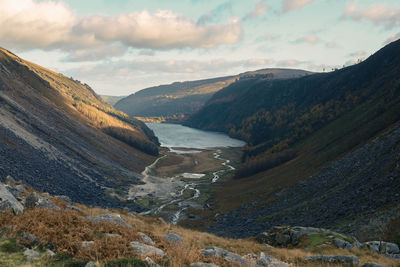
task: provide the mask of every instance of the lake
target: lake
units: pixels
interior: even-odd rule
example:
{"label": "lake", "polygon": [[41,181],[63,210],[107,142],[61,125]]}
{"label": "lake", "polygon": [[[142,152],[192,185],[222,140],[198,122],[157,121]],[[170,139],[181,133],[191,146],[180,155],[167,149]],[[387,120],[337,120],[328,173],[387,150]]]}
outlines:
{"label": "lake", "polygon": [[146,123],[147,126],[154,131],[155,135],[158,137],[159,141],[163,147],[175,147],[188,148],[203,149],[219,147],[240,147],[245,145],[245,142],[237,139],[234,139],[223,133],[207,131],[192,128],[177,124],[163,123]]}

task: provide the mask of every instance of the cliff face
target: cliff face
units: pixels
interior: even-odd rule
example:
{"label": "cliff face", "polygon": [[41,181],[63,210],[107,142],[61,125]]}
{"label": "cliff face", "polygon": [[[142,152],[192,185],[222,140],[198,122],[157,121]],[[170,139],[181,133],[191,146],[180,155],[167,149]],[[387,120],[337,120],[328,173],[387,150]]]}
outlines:
{"label": "cliff face", "polygon": [[73,200],[88,204],[119,206],[121,202],[111,197],[117,191],[123,193],[139,174],[154,158],[150,154],[156,154],[158,142],[151,131],[143,124],[114,109],[102,101],[89,86],[21,59],[5,49],[0,49],[0,173],[2,179],[9,175],[28,184],[37,189],[55,194],[67,195]]}

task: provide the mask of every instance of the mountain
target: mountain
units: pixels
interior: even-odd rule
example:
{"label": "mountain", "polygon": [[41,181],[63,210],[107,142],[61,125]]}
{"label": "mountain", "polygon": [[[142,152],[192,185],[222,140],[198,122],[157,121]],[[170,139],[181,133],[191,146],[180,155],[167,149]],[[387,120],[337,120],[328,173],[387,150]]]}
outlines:
{"label": "mountain", "polygon": [[104,103],[98,95],[87,85],[22,59],[5,49],[0,47],[0,177],[11,176],[15,179],[20,180],[38,190],[60,195],[66,195],[75,201],[91,205],[121,206],[124,195],[130,185],[137,180],[138,174],[151,162],[158,153],[158,141],[151,130],[141,122],[134,119]]}
{"label": "mountain", "polygon": [[[210,229],[217,232],[222,231],[229,235],[242,236],[251,235],[271,226],[280,224],[322,226],[356,233],[360,239],[382,235],[388,228],[400,229],[398,209],[400,202],[399,162],[400,92],[400,40],[386,46],[359,64],[328,73],[320,73],[293,79],[270,80],[258,77],[241,79],[218,92],[195,114],[186,121],[186,125],[210,130],[223,131],[248,142],[248,146],[244,149],[243,166],[238,169],[234,179],[221,186],[217,192],[214,201],[216,212],[226,214],[216,219],[210,218]],[[361,226],[365,226],[363,231],[359,230]]]}
{"label": "mountain", "polygon": [[139,117],[154,117],[162,120],[173,121],[181,121],[191,114],[199,110],[212,96],[215,93],[234,82],[241,77],[247,77],[262,76],[268,79],[287,77],[295,77],[307,75],[309,72],[298,70],[276,69],[266,69],[256,71],[248,72],[238,75],[195,81],[177,82],[167,85],[162,85],[141,90],[129,96],[118,101],[114,106],[118,109],[123,111],[132,116]]}
{"label": "mountain", "polygon": [[114,105],[120,100],[126,97],[127,96],[116,96],[104,95],[100,95],[100,97],[101,97],[103,101],[112,106]]}

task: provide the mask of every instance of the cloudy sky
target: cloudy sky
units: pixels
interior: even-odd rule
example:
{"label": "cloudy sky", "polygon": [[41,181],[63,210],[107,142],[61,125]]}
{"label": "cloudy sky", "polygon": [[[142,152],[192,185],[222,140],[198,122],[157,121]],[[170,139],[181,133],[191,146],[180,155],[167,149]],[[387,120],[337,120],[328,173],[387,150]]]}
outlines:
{"label": "cloudy sky", "polygon": [[298,68],[314,71],[326,71],[364,59],[391,41],[400,38],[400,0],[213,0],[54,0],[50,1],[30,0],[0,0],[0,45],[16,53],[23,58],[34,62],[89,84],[97,93],[112,95],[127,95],[145,87],[174,82],[235,74],[250,70],[275,67]]}

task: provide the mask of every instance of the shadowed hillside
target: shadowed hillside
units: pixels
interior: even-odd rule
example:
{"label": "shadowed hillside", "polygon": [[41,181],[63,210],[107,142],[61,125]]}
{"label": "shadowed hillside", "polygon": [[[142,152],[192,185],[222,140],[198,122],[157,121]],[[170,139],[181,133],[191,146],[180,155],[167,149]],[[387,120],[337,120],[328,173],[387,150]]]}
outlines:
{"label": "shadowed hillside", "polygon": [[115,105],[116,108],[123,111],[132,116],[141,117],[152,117],[162,121],[182,121],[188,116],[199,110],[212,96],[215,93],[234,82],[238,79],[246,77],[262,77],[269,79],[295,77],[303,76],[310,73],[300,70],[278,69],[265,69],[256,71],[248,72],[239,75],[210,79],[194,81],[177,82],[167,85],[162,85],[144,89],[138,92],[120,100]]}
{"label": "shadowed hillside", "polygon": [[0,55],[0,171],[1,177],[11,176],[28,184],[37,189],[56,194],[64,194],[81,203],[108,205],[120,205],[114,196],[119,192],[122,198],[129,184],[135,182],[138,174],[153,160],[153,155],[158,155],[158,141],[151,130],[141,122],[134,119],[104,103],[89,86],[80,82],[21,59],[10,52],[1,48]]}
{"label": "shadowed hillside", "polygon": [[[228,235],[245,236],[275,224],[308,225],[318,226],[324,225],[351,232],[365,224],[366,230],[357,232],[362,238],[381,235],[373,230],[374,221],[378,221],[382,228],[389,227],[397,221],[395,208],[400,199],[397,193],[399,189],[398,156],[398,122],[400,118],[400,41],[396,41],[383,48],[366,60],[359,64],[329,73],[316,74],[294,79],[280,80],[268,80],[261,78],[241,79],[215,94],[199,112],[195,114],[185,123],[189,126],[226,132],[233,136],[246,140],[249,144],[244,153],[243,166],[238,169],[234,179],[221,186],[216,194],[215,205],[220,212],[232,211],[216,221],[216,225],[209,228],[215,231],[226,231]],[[376,196],[385,194],[385,199],[376,200]],[[235,226],[227,229],[226,224]]]}

